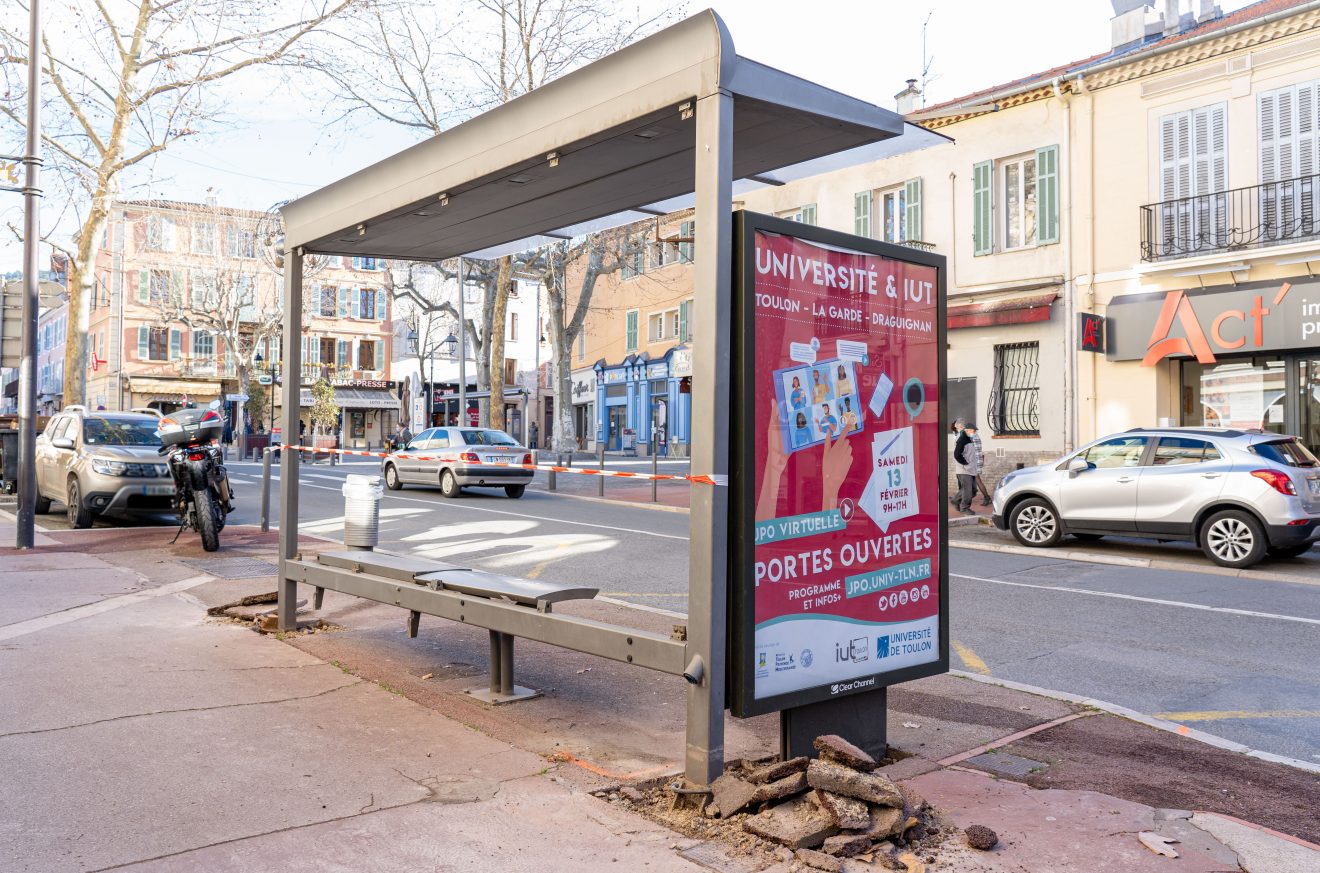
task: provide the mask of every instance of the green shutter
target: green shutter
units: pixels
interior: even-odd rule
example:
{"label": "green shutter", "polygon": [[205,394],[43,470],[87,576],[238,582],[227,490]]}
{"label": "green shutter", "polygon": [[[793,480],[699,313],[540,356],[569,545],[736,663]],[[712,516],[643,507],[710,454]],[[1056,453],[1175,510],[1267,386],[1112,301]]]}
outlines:
{"label": "green shutter", "polygon": [[138,274],[137,299],[138,303],[145,304],[149,303],[150,281],[150,272],[145,269],[139,269]]}
{"label": "green shutter", "polygon": [[987,161],[973,165],[973,254],[977,256],[989,254],[993,251],[992,216],[992,196],[993,162]]}
{"label": "green shutter", "polygon": [[361,309],[362,289],[353,287],[350,291],[350,317],[356,319],[361,318]]}
{"label": "green shutter", "polygon": [[1036,180],[1037,202],[1036,218],[1037,222],[1036,235],[1037,244],[1057,243],[1059,239],[1059,202],[1058,145],[1037,149],[1036,154]]}
{"label": "green shutter", "polygon": [[337,305],[336,310],[337,317],[342,319],[348,317],[350,309],[349,298],[349,289],[345,287],[341,287],[337,289],[336,296]]}
{"label": "green shutter", "polygon": [[336,340],[336,364],[338,368],[344,368],[348,366],[349,362],[349,351],[348,342],[343,339]]}
{"label": "green shutter", "polygon": [[854,231],[856,235],[869,238],[871,234],[871,191],[855,192],[854,199]]}
{"label": "green shutter", "polygon": [[905,217],[905,231],[906,241],[924,241],[922,222],[923,215],[922,202],[922,180],[919,176],[904,183]]}
{"label": "green shutter", "polygon": [[679,341],[684,343],[689,341],[690,337],[689,328],[690,310],[691,300],[685,300],[680,303],[679,312]]}
{"label": "green shutter", "polygon": [[376,319],[382,321],[387,320],[387,298],[384,290],[375,290],[375,311]]}
{"label": "green shutter", "polygon": [[801,210],[801,223],[808,224],[813,226],[817,224],[817,209],[816,204],[809,204],[803,206]]}
{"label": "green shutter", "polygon": [[374,369],[377,371],[384,371],[384,348],[385,344],[383,340],[375,340],[375,352]]}
{"label": "green shutter", "polygon": [[182,355],[182,332],[177,329],[170,329],[169,334],[169,360],[178,360]]}
{"label": "green shutter", "polygon": [[[680,261],[690,264],[693,260],[694,243],[690,241],[678,243],[678,248]],[[693,240],[694,221],[685,221],[680,224],[680,237],[686,240]]]}
{"label": "green shutter", "polygon": [[638,346],[638,311],[634,310],[626,313],[626,345],[627,351],[635,351]]}
{"label": "green shutter", "polygon": [[142,326],[137,329],[138,336],[137,340],[138,350],[138,360],[148,360],[149,348],[149,339],[148,328]]}

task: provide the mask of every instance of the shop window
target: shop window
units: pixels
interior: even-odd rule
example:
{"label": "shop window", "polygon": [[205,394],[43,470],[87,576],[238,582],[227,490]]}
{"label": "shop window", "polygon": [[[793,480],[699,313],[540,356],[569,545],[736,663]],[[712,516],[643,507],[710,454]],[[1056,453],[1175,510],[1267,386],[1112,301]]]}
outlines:
{"label": "shop window", "polygon": [[994,375],[987,413],[990,428],[995,435],[1039,436],[1039,342],[998,345],[994,346]]}

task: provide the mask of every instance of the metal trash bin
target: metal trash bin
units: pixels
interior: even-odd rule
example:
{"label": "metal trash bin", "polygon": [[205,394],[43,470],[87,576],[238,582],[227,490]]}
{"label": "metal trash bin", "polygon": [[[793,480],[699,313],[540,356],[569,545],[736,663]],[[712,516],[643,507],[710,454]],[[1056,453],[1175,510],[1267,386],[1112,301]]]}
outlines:
{"label": "metal trash bin", "polygon": [[0,429],[0,493],[13,493],[17,491],[19,474],[18,467],[19,451],[18,440],[19,432],[14,429]]}
{"label": "metal trash bin", "polygon": [[378,476],[350,474],[341,489],[345,498],[344,517],[344,544],[353,549],[372,550],[379,542],[379,504],[384,490]]}

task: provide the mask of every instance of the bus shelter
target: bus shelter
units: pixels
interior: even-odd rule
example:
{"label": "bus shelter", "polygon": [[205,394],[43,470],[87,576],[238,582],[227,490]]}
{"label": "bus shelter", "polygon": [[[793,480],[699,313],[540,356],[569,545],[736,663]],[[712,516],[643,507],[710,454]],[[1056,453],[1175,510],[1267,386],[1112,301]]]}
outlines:
{"label": "bus shelter", "polygon": [[[736,194],[945,141],[887,110],[737,55],[728,29],[713,11],[707,10],[283,207],[286,241],[285,285],[284,433],[296,432],[304,258],[312,254],[428,261],[464,256],[487,259],[689,207],[695,208],[694,321],[700,324],[692,348],[692,472],[718,477],[730,474],[730,371],[733,341],[732,282],[733,208]],[[693,487],[690,518],[689,615],[684,658],[701,669],[688,680],[686,774],[692,783],[709,784],[723,769],[730,488]],[[298,558],[298,452],[284,452],[280,482],[280,627],[295,627],[296,580],[289,575]]]}

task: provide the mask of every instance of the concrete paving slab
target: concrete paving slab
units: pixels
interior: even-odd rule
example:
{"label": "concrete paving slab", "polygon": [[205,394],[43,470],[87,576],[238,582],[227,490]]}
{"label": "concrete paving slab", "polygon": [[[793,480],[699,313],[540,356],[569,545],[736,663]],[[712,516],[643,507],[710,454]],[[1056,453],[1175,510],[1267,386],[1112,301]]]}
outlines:
{"label": "concrete paving slab", "polygon": [[5,559],[0,569],[0,626],[12,624],[131,592],[140,588],[140,578],[135,574],[100,561],[97,567],[68,571],[62,569],[30,570],[11,570]]}
{"label": "concrete paving slab", "polygon": [[669,848],[681,839],[674,833],[543,776],[504,782],[495,797],[471,804],[420,803],[206,847],[171,857],[126,867],[133,873],[179,873],[203,870],[209,873],[248,873],[255,870],[278,870],[284,873],[396,873],[403,871],[506,871],[510,873],[581,873],[585,870],[652,871],[656,873],[694,873],[707,869],[684,859]]}
{"label": "concrete paving slab", "polygon": [[1195,813],[1190,820],[1191,825],[1207,833],[1236,853],[1242,868],[1249,873],[1312,873],[1320,869],[1320,850],[1289,841],[1240,821],[1216,814]]}
{"label": "concrete paving slab", "polygon": [[[957,770],[944,770],[917,777],[908,783],[944,812],[961,828],[982,823],[999,835],[999,845],[989,853],[975,853],[967,857],[987,858],[1004,867],[1026,873],[1084,870],[1089,873],[1154,871],[1169,873],[1169,859],[1153,854],[1138,841],[1137,833],[1152,830],[1153,808],[1089,791],[1035,790],[1021,784]],[[1179,845],[1178,872],[1225,873],[1224,862],[1200,847]]]}

